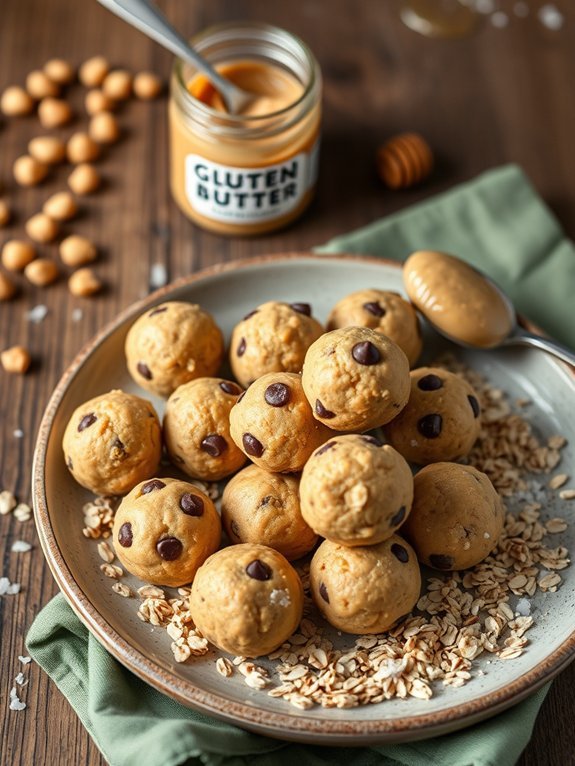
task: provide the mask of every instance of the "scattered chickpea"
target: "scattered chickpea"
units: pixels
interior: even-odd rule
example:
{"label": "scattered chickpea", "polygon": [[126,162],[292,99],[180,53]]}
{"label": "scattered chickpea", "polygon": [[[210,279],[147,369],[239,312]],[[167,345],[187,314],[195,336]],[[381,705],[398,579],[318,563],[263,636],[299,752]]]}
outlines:
{"label": "scattered chickpea", "polygon": [[0,302],[8,301],[13,297],[16,291],[16,287],[7,275],[0,273]]}
{"label": "scattered chickpea", "polygon": [[39,136],[32,139],[28,145],[28,150],[30,155],[40,162],[48,165],[57,164],[63,162],[66,157],[66,146],[63,140],[55,136]]}
{"label": "scattered chickpea", "polygon": [[22,186],[34,186],[40,183],[47,175],[49,171],[48,166],[40,162],[36,159],[28,155],[23,155],[16,160],[13,166],[13,174],[17,183]]}
{"label": "scattered chickpea", "polygon": [[72,193],[64,191],[51,195],[45,202],[41,210],[52,219],[56,221],[67,221],[75,217],[78,211],[78,207]]}
{"label": "scattered chickpea", "polygon": [[25,230],[28,236],[34,241],[41,243],[46,243],[51,242],[58,236],[59,230],[59,224],[43,212],[34,215],[26,221]]}
{"label": "scattered chickpea", "polygon": [[93,116],[90,121],[89,128],[89,134],[94,141],[104,144],[109,144],[117,142],[120,136],[120,129],[116,117],[109,112],[105,111]]}
{"label": "scattered chickpea", "polygon": [[122,101],[126,100],[130,97],[132,90],[132,75],[126,70],[114,70],[106,76],[102,84],[102,89],[105,95],[117,101]]}
{"label": "scattered chickpea", "polygon": [[0,360],[3,367],[6,372],[18,374],[22,374],[26,373],[31,363],[31,356],[27,349],[21,346],[14,346],[3,351],[0,355]]}
{"label": "scattered chickpea", "polygon": [[72,83],[75,77],[75,69],[69,62],[63,59],[55,58],[50,60],[44,65],[43,70],[52,81],[60,85],[66,85]]}
{"label": "scattered chickpea", "polygon": [[86,267],[79,269],[72,274],[68,281],[68,286],[71,293],[76,296],[83,297],[88,297],[97,293],[102,289],[103,285],[101,281],[91,269]]}
{"label": "scattered chickpea", "polygon": [[30,114],[34,108],[34,101],[24,88],[17,86],[9,86],[4,90],[0,99],[0,108],[3,113],[8,116],[22,116]]}
{"label": "scattered chickpea", "polygon": [[59,275],[59,271],[56,263],[46,258],[40,258],[33,261],[25,268],[24,273],[25,277],[33,284],[37,286],[46,286],[56,281]]}
{"label": "scattered chickpea", "polygon": [[144,71],[137,74],[134,79],[133,87],[136,97],[142,100],[151,100],[157,98],[162,91],[163,87],[162,81],[155,73]]}
{"label": "scattered chickpea", "polygon": [[58,97],[60,90],[59,86],[49,78],[45,72],[41,70],[33,70],[26,76],[26,90],[33,99],[40,100],[50,97]]}
{"label": "scattered chickpea", "polygon": [[93,243],[85,237],[78,235],[70,235],[63,240],[60,244],[59,250],[61,259],[66,266],[75,267],[87,264],[95,260],[97,256],[97,250]]}
{"label": "scattered chickpea", "polygon": [[112,111],[116,105],[114,101],[103,93],[100,89],[92,89],[86,94],[84,102],[86,111],[90,115],[94,115],[104,111]]}
{"label": "scattered chickpea", "polygon": [[72,164],[77,164],[94,161],[100,156],[100,147],[86,132],[76,132],[69,138],[66,149],[68,159]]}
{"label": "scattered chickpea", "polygon": [[38,114],[41,125],[46,128],[60,127],[67,124],[72,120],[73,114],[70,105],[64,100],[50,97],[42,100],[39,105],[38,110]]}
{"label": "scattered chickpea", "polygon": [[0,228],[2,228],[8,224],[11,218],[11,211],[10,207],[6,201],[0,198]]}
{"label": "scattered chickpea", "polygon": [[10,271],[21,271],[36,258],[37,253],[35,247],[29,242],[14,239],[6,242],[3,247],[1,257],[2,263],[5,268]]}
{"label": "scattered chickpea", "polygon": [[77,166],[72,172],[68,178],[68,185],[75,194],[82,195],[87,195],[97,190],[101,184],[101,176],[94,166],[87,163],[84,163]]}
{"label": "scattered chickpea", "polygon": [[82,84],[87,87],[99,87],[102,83],[109,71],[109,64],[105,57],[101,56],[94,56],[83,63],[80,68],[79,73],[79,78]]}

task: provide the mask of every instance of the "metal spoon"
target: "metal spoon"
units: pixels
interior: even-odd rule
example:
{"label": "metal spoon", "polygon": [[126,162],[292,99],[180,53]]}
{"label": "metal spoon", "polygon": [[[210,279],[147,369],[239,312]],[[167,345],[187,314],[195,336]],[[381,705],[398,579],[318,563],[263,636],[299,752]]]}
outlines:
{"label": "metal spoon", "polygon": [[229,114],[234,115],[240,114],[248,105],[256,99],[257,95],[244,90],[238,87],[229,80],[221,76],[202,56],[198,54],[178,32],[173,28],[157,8],[147,0],[98,0],[102,5],[173,53],[178,57],[188,62],[208,77],[221,96]]}

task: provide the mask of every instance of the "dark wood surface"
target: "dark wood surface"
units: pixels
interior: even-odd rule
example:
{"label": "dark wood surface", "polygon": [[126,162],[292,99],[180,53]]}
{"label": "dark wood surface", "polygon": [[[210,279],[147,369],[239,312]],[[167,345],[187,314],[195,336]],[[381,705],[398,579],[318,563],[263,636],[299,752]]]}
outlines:
{"label": "dark wood surface", "polygon": [[[575,236],[575,101],[573,97],[575,33],[575,14],[565,1],[566,25],[559,33],[542,28],[533,11],[526,20],[513,19],[506,30],[495,29],[486,21],[472,37],[454,42],[423,39],[400,25],[395,4],[364,0],[306,0],[299,3],[271,3],[260,0],[170,0],[162,5],[182,31],[191,34],[214,22],[244,17],[278,24],[304,37],[319,59],[325,80],[325,117],[319,195],[311,210],[289,230],[254,240],[224,239],[198,230],[181,215],[169,195],[165,100],[150,104],[131,102],[119,113],[126,137],[99,163],[107,182],[104,190],[82,203],[82,216],[65,229],[90,236],[103,251],[97,269],[108,285],[104,295],[90,300],[70,297],[64,280],[46,290],[23,284],[19,299],[0,306],[1,348],[21,342],[34,353],[34,367],[24,378],[0,372],[0,484],[28,503],[32,452],[40,417],[53,387],[82,344],[119,311],[147,292],[151,264],[165,263],[171,279],[215,263],[256,254],[305,249],[442,190],[493,166],[510,161],[521,163],[570,234]],[[31,764],[104,764],[103,759],[65,700],[37,666],[29,667],[30,685],[22,692],[29,708],[21,713],[8,711],[8,693],[18,669],[17,655],[24,652],[24,634],[36,614],[57,590],[37,543],[32,521],[22,525],[10,517],[0,517],[1,572],[23,585],[21,595],[0,598],[0,763],[24,766]],[[3,0],[0,9],[0,87],[24,81],[26,73],[54,55],[78,62],[93,54],[103,53],[115,64],[135,69],[150,68],[168,77],[171,57],[89,0]],[[573,665],[556,680],[540,713],[532,739],[520,761],[523,766],[575,764],[574,699],[575,669]],[[424,187],[403,193],[387,193],[376,179],[373,157],[376,146],[395,131],[420,129],[437,153],[437,171]],[[0,241],[22,234],[23,223],[51,192],[63,187],[68,169],[60,168],[52,180],[33,190],[16,189],[11,177],[12,160],[24,152],[28,139],[42,132],[35,117],[0,122],[0,180],[18,215],[13,225],[0,232]],[[24,312],[40,302],[48,306],[50,314],[41,325],[29,324]],[[64,134],[85,123],[81,107],[82,88],[75,86],[69,96],[81,116]],[[9,550],[14,539],[27,539],[35,545],[31,554],[16,555]],[[84,318],[74,324],[70,312],[81,307]],[[56,258],[56,245],[42,248]],[[23,429],[23,439],[14,438],[14,429]]]}

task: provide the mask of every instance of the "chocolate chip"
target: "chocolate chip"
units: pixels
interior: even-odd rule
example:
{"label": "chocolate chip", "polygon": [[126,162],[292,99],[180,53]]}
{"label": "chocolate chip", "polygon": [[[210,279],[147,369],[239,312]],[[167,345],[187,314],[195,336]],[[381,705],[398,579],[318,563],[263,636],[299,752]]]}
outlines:
{"label": "chocolate chip", "polygon": [[267,404],[274,407],[282,407],[289,403],[291,396],[290,388],[286,385],[281,383],[275,383],[268,386],[265,391],[264,397]]}
{"label": "chocolate chip", "polygon": [[429,556],[429,560],[432,567],[442,570],[451,570],[454,564],[454,560],[451,556],[440,554],[432,554]]}
{"label": "chocolate chip", "polygon": [[325,419],[330,419],[335,417],[335,413],[326,409],[320,401],[321,400],[317,399],[315,405],[315,411],[318,416]]}
{"label": "chocolate chip", "polygon": [[395,527],[399,526],[403,521],[405,517],[406,513],[406,506],[401,506],[398,512],[391,518],[390,522],[390,526]]}
{"label": "chocolate chip", "polygon": [[428,374],[420,379],[417,384],[419,389],[423,391],[432,391],[437,390],[442,388],[443,384],[442,379],[438,376],[434,374]]}
{"label": "chocolate chip", "polygon": [[73,462],[71,457],[68,457],[66,463],[70,471],[73,471]]}
{"label": "chocolate chip", "polygon": [[232,534],[238,538],[240,538],[240,533],[239,528],[236,522],[232,520],[230,524],[230,526]]}
{"label": "chocolate chip", "polygon": [[92,412],[82,417],[77,428],[78,432],[80,432],[84,430],[93,424],[97,420],[97,416]]}
{"label": "chocolate chip", "polygon": [[308,303],[295,302],[297,303],[289,303],[290,307],[295,311],[299,313],[307,316],[311,316],[311,305]]}
{"label": "chocolate chip", "polygon": [[190,493],[184,493],[181,497],[179,503],[181,510],[187,515],[197,517],[201,517],[204,512],[204,502],[202,498],[197,495]]}
{"label": "chocolate chip", "polygon": [[212,457],[219,457],[223,452],[227,450],[228,445],[224,437],[218,434],[210,434],[203,439],[200,445],[201,449]]}
{"label": "chocolate chip", "polygon": [[162,306],[164,307],[159,307],[154,309],[150,312],[148,316],[151,317],[158,314],[166,312],[168,307],[166,306]]}
{"label": "chocolate chip", "polygon": [[247,565],[246,570],[245,570],[249,577],[256,580],[263,581],[269,580],[272,575],[272,571],[268,565],[258,559],[255,559]]}
{"label": "chocolate chip", "polygon": [[242,400],[246,393],[246,391],[242,391],[242,392],[239,396],[236,402],[237,405]]}
{"label": "chocolate chip", "polygon": [[364,341],[354,345],[352,349],[352,356],[357,363],[366,366],[376,365],[381,359],[381,355],[376,346],[369,341]]}
{"label": "chocolate chip", "polygon": [[380,440],[373,436],[369,435],[363,435],[362,438],[365,442],[373,445],[378,447],[382,446],[382,442]]}
{"label": "chocolate chip", "polygon": [[328,442],[326,443],[317,450],[314,454],[315,456],[319,456],[323,454],[336,445],[336,443],[332,441],[333,442]]}
{"label": "chocolate chip", "polygon": [[367,302],[363,304],[363,308],[374,316],[379,317],[383,317],[386,313],[386,309],[379,304],[380,303],[373,301],[375,302]]}
{"label": "chocolate chip", "polygon": [[181,555],[183,548],[181,541],[173,537],[167,537],[158,541],[156,545],[156,550],[161,558],[167,561],[174,561]]}
{"label": "chocolate chip", "polygon": [[244,337],[242,337],[237,347],[236,352],[237,356],[240,357],[245,353],[246,347],[246,341]]}
{"label": "chocolate chip", "polygon": [[147,482],[142,486],[140,490],[141,494],[148,494],[156,490],[159,490],[165,487],[167,485],[159,479],[154,479]]}
{"label": "chocolate chip", "polygon": [[121,546],[126,548],[131,547],[133,540],[132,526],[129,522],[125,522],[125,523],[121,525],[118,535],[118,541]]}
{"label": "chocolate chip", "polygon": [[480,413],[480,406],[476,397],[472,395],[468,395],[468,397],[467,397],[473,412],[475,418],[479,417]]}
{"label": "chocolate chip", "polygon": [[319,593],[322,598],[326,603],[330,603],[329,595],[326,587],[324,583],[322,582],[321,581],[319,588]]}
{"label": "chocolate chip", "polygon": [[260,505],[260,507],[267,505],[273,499],[272,495],[266,495],[261,501],[259,505]]}
{"label": "chocolate chip", "polygon": [[258,439],[252,435],[248,433],[244,433],[242,439],[244,449],[247,454],[256,457],[261,457],[264,451],[264,447]]}
{"label": "chocolate chip", "polygon": [[153,376],[149,368],[145,363],[140,361],[136,365],[137,370],[142,377],[148,380],[152,380]]}
{"label": "chocolate chip", "polygon": [[237,396],[242,392],[242,389],[234,383],[227,381],[221,381],[219,385],[222,390],[227,394]]}
{"label": "chocolate chip", "polygon": [[426,438],[431,439],[439,437],[442,430],[442,416],[438,414],[429,414],[420,419],[417,424],[418,431]]}
{"label": "chocolate chip", "polygon": [[257,313],[258,313],[258,309],[255,309],[253,310],[244,316],[242,321],[246,321]]}
{"label": "chocolate chip", "polygon": [[397,543],[393,543],[391,546],[391,551],[396,558],[402,563],[407,563],[409,560],[409,556],[408,552],[405,547]]}

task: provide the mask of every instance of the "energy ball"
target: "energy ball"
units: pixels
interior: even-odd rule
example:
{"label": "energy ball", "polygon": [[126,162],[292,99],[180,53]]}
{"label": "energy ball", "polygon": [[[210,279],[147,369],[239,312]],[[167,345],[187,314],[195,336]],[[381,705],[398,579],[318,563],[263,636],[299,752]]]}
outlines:
{"label": "energy ball", "polygon": [[138,483],[152,475],[159,465],[161,454],[161,430],[159,420],[151,403],[137,396],[114,389],[108,393],[89,400],[76,409],[70,418],[63,437],[63,447],[66,464],[76,481],[97,495],[124,495]]}
{"label": "energy ball", "polygon": [[272,473],[252,464],[241,471],[229,481],[224,490],[222,501],[222,522],[228,536],[232,543],[257,543],[266,545],[278,551],[289,560],[295,560],[310,552],[317,542],[317,536],[304,520],[300,508],[299,491],[299,477]]}
{"label": "energy ball", "polygon": [[246,457],[233,441],[230,435],[229,413],[243,390],[236,384],[226,380],[215,378],[199,378],[178,387],[168,400],[163,423],[164,438],[170,460],[188,475],[194,478],[210,481],[217,481],[239,470],[246,463]]}
{"label": "energy ball", "polygon": [[196,304],[181,302],[166,302],[155,307],[139,317],[128,331],[125,346],[128,369],[135,382],[144,388],[161,396],[168,397],[179,386],[191,380],[216,374],[223,357],[224,345],[222,333],[211,316]]}
{"label": "energy ball", "polygon": [[124,498],[116,513],[113,530],[113,540],[116,553],[123,566],[134,575],[154,584],[176,587],[191,583],[200,565],[219,548],[221,533],[221,523],[213,502],[195,486],[186,482],[167,478],[155,478],[139,484]]}
{"label": "energy ball", "polygon": [[306,352],[311,344],[324,332],[323,327],[311,315],[311,306],[306,303],[284,303],[272,301],[261,305],[249,313],[237,324],[232,333],[230,345],[230,364],[235,377],[245,388],[259,377],[270,372],[301,372]]}
{"label": "energy ball", "polygon": [[402,524],[409,514],[413,499],[413,480],[411,470],[402,456],[393,448],[368,435],[346,435],[333,438],[315,451],[304,467],[301,479],[300,492],[301,507],[303,518],[316,533],[334,542],[352,547],[377,544],[390,537]]}
{"label": "energy ball", "polygon": [[194,624],[204,637],[218,648],[236,655],[253,658],[270,653],[279,647],[298,627],[303,611],[303,588],[297,572],[280,553],[263,545],[239,544],[222,549],[209,558],[198,571],[194,580],[190,600],[190,609]]}
{"label": "energy ball", "polygon": [[387,441],[409,461],[421,465],[435,462],[457,460],[468,455],[480,432],[480,407],[476,393],[470,384],[455,374],[439,368],[424,367],[411,371],[411,391],[407,405],[392,422],[387,424],[384,430]]}
{"label": "energy ball", "polygon": [[411,367],[415,364],[422,350],[422,340],[418,317],[413,305],[395,292],[372,289],[365,289],[353,293],[340,300],[333,308],[328,318],[327,329],[332,330],[350,326],[368,327],[392,339],[405,353]]}
{"label": "energy ball", "polygon": [[411,611],[419,599],[421,584],[421,575],[416,555],[410,545],[397,534],[374,546],[349,548],[327,540],[322,543],[314,555],[310,566],[310,583],[313,599],[327,621],[336,628],[347,633],[362,634],[374,634],[388,630],[392,625]]}
{"label": "energy ball", "polygon": [[346,431],[366,431],[382,425],[390,421],[404,408],[409,396],[409,363],[403,351],[392,340],[369,328],[347,327],[326,333],[313,343],[306,355],[302,376],[302,384],[307,398],[317,419],[333,430]]}
{"label": "energy ball", "polygon": [[411,514],[402,530],[413,546],[421,562],[439,570],[447,571],[465,569],[476,565],[489,555],[496,545],[503,529],[505,514],[503,503],[487,476],[473,467],[449,462],[442,462],[427,466],[417,473],[414,480],[414,501]]}
{"label": "energy ball", "polygon": [[301,470],[312,452],[329,438],[330,431],[315,419],[310,406],[304,395],[300,376],[294,373],[275,372],[262,376],[240,397],[230,413],[230,432],[235,444],[257,465],[271,472],[295,472]]}

